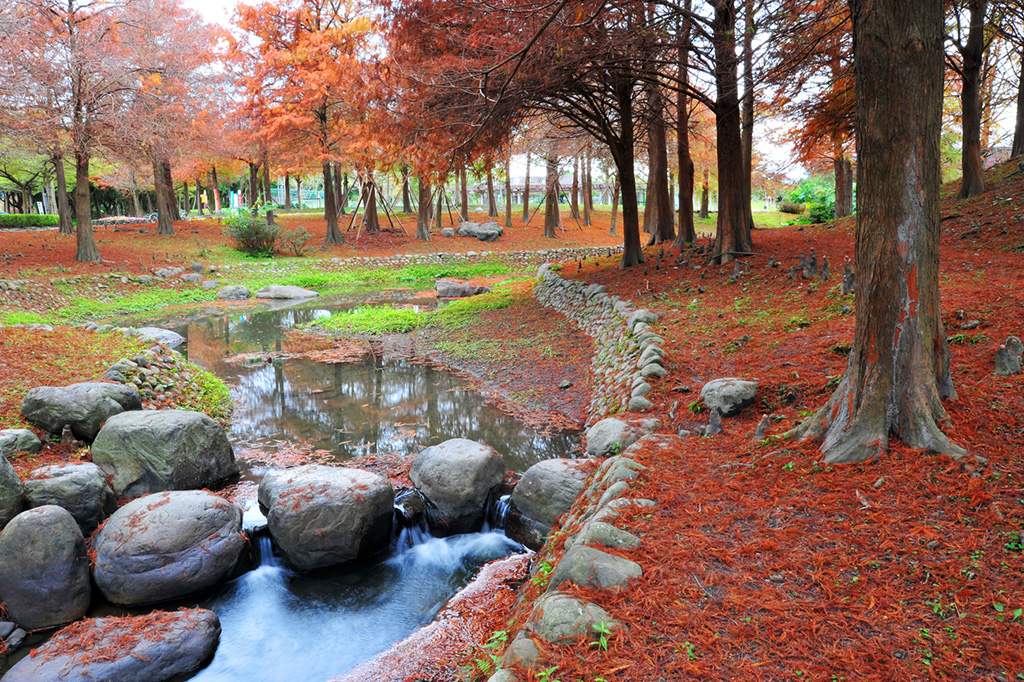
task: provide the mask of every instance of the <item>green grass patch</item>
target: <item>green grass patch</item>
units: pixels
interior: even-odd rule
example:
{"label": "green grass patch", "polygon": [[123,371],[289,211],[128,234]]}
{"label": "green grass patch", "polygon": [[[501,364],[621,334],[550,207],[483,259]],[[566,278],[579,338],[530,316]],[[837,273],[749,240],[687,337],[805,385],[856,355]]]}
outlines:
{"label": "green grass patch", "polygon": [[186,385],[179,400],[179,409],[203,412],[222,424],[226,425],[230,418],[232,403],[228,387],[221,379],[212,373],[195,367],[193,380]]}
{"label": "green grass patch", "polygon": [[19,325],[40,324],[46,322],[45,318],[37,313],[16,311],[0,312],[0,324],[7,325]]}
{"label": "green grass patch", "polygon": [[338,312],[327,318],[315,321],[314,325],[348,334],[372,334],[403,333],[411,331],[420,325],[424,314],[409,309],[384,306],[369,306],[350,311]]}
{"label": "green grass patch", "polygon": [[429,313],[424,321],[424,325],[429,327],[442,328],[449,331],[463,328],[473,323],[482,312],[507,308],[517,301],[520,294],[514,290],[500,286],[489,293],[454,301],[444,307]]}
{"label": "green grass patch", "polygon": [[71,323],[86,319],[108,317],[141,313],[162,309],[166,307],[215,300],[215,290],[189,289],[153,289],[115,298],[107,302],[81,297],[73,299],[71,305],[63,309],[54,311],[52,319],[62,323]]}

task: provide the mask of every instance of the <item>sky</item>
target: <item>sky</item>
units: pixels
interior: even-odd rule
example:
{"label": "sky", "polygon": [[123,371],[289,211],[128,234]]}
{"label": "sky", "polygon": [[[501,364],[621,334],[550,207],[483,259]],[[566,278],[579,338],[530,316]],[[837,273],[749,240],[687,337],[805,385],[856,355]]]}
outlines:
{"label": "sky", "polygon": [[238,0],[181,0],[181,5],[199,12],[208,23],[217,23],[227,27]]}

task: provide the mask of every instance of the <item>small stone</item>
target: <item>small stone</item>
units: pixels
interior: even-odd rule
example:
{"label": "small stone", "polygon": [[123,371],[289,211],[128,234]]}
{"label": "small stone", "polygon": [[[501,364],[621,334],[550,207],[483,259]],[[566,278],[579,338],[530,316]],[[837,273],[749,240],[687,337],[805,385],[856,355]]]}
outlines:
{"label": "small stone", "polygon": [[759,441],[764,440],[767,432],[770,427],[770,419],[767,414],[763,414],[761,419],[757,427],[754,440]]}
{"label": "small stone", "polygon": [[704,428],[704,435],[707,436],[718,435],[722,433],[722,417],[721,413],[717,407],[711,409],[708,425]]}
{"label": "small stone", "polygon": [[566,379],[561,381],[558,385],[560,389],[567,389],[573,386],[572,382]]}
{"label": "small stone", "polygon": [[628,403],[628,410],[635,412],[642,412],[652,408],[654,405],[651,401],[644,397],[641,396],[631,397]]}

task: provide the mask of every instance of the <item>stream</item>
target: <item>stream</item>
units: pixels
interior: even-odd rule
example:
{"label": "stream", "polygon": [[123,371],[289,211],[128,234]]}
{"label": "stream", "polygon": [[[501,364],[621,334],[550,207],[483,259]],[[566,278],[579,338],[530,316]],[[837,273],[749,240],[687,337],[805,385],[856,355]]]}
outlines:
{"label": "stream", "polygon": [[[544,435],[492,406],[462,378],[425,364],[376,355],[341,365],[294,358],[246,363],[226,360],[241,354],[280,351],[287,332],[296,326],[340,310],[370,303],[411,306],[434,303],[405,291],[390,291],[365,299],[319,299],[286,308],[208,309],[198,314],[146,323],[174,330],[187,339],[179,349],[196,364],[217,374],[230,385],[235,407],[229,437],[236,451],[296,448],[327,450],[338,463],[366,454],[413,455],[428,446],[457,436],[485,442],[503,454],[508,468],[521,472],[541,459],[572,456],[580,441],[576,433]],[[356,667],[431,621],[458,590],[467,585],[485,563],[524,550],[499,529],[438,539],[422,531],[397,535],[391,551],[366,565],[295,574],[281,560],[263,526],[267,523],[253,501],[245,510],[244,526],[254,535],[252,568],[197,603],[217,613],[223,629],[219,646],[210,664],[191,679],[200,682],[322,682]],[[267,468],[247,467],[243,461],[243,478],[258,482]],[[109,613],[119,610],[108,605],[94,610]]]}

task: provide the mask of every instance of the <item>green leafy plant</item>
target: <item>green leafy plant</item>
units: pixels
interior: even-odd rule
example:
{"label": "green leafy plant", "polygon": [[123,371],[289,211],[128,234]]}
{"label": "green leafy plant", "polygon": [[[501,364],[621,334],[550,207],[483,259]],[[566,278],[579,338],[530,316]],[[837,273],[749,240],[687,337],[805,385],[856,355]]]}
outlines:
{"label": "green leafy plant", "polygon": [[604,621],[599,623],[591,626],[597,636],[596,640],[589,643],[590,646],[596,646],[603,651],[608,651],[608,638],[612,633]]}
{"label": "green leafy plant", "polygon": [[7,228],[46,227],[53,227],[59,225],[59,217],[55,215],[25,214],[0,214],[0,229]]}
{"label": "green leafy plant", "polygon": [[284,230],[278,235],[278,239],[282,246],[292,251],[295,256],[299,257],[303,256],[306,247],[312,236],[303,226],[293,230]]}
{"label": "green leafy plant", "polygon": [[354,334],[371,334],[404,333],[410,331],[420,325],[422,321],[422,315],[413,309],[403,308],[394,308],[386,306],[368,306],[349,311],[337,312],[330,317],[319,320],[313,324],[329,329]]}
{"label": "green leafy plant", "polygon": [[252,212],[244,211],[227,215],[223,218],[228,236],[234,240],[235,248],[248,256],[258,258],[268,258],[273,256],[280,233],[280,228],[276,225],[270,225],[264,218],[259,216],[259,207],[255,207]]}

